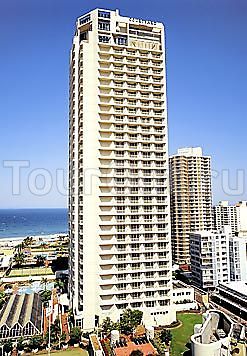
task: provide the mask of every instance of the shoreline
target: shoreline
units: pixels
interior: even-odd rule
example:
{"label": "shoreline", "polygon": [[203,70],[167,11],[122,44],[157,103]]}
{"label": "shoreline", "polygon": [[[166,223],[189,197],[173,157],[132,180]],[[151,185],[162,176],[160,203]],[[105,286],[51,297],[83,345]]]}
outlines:
{"label": "shoreline", "polygon": [[30,237],[37,241],[38,239],[39,241],[46,240],[55,240],[60,236],[68,236],[68,233],[52,233],[54,234],[38,235],[32,235],[13,237],[0,237],[0,247],[14,247],[22,242],[25,238]]}

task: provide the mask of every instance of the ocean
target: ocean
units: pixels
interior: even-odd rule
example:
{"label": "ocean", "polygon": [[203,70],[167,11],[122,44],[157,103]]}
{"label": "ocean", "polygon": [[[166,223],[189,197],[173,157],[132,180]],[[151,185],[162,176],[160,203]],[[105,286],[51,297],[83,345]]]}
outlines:
{"label": "ocean", "polygon": [[60,209],[0,209],[0,238],[15,237],[20,237],[40,235],[47,235],[59,233],[68,233],[68,224],[67,209]]}

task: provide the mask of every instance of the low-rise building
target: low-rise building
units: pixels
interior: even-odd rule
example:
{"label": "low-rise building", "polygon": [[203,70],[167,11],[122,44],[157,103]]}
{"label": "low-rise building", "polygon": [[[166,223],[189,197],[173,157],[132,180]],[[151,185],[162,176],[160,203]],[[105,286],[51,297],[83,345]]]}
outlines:
{"label": "low-rise building", "polygon": [[176,309],[176,311],[181,311],[197,309],[198,306],[196,301],[195,300],[195,291],[193,287],[189,287],[184,283],[180,281],[173,281],[173,302],[174,306]]}
{"label": "low-rise building", "polygon": [[199,287],[208,290],[214,290],[217,285],[221,282],[230,282],[229,247],[229,228],[225,227],[223,231],[219,232],[211,231],[204,231],[192,233],[190,235],[190,243],[191,265],[192,277],[195,284]]}
{"label": "low-rise building", "polygon": [[228,283],[220,283],[216,289],[215,293],[213,293],[211,297],[213,302],[217,303],[219,306],[223,307],[239,317],[242,322],[247,319],[247,284],[244,282],[230,282]]}
{"label": "low-rise building", "polygon": [[42,303],[40,295],[36,293],[32,293],[34,294],[13,295],[9,298],[8,302],[4,305],[0,312],[0,339],[10,339],[22,337],[30,337],[34,335],[42,333],[42,318],[43,312],[42,307]]}

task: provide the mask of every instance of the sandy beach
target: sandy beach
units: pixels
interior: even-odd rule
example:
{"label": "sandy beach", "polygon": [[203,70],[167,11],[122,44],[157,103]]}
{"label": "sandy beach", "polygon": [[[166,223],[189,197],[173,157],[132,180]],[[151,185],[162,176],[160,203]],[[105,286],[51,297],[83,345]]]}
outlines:
{"label": "sandy beach", "polygon": [[[13,248],[14,247],[21,243],[27,236],[23,236],[25,237],[12,237],[6,238],[8,237],[0,238],[0,248],[3,247]],[[34,236],[30,235],[29,237],[32,237],[36,242],[49,241],[58,240],[56,239],[60,236],[67,236],[67,234],[65,233],[56,233],[58,234],[42,235],[38,235]]]}

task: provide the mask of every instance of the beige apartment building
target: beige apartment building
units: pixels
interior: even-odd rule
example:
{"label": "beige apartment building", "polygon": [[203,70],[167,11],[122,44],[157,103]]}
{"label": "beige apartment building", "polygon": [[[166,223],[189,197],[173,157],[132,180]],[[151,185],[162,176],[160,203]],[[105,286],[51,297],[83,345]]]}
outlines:
{"label": "beige apartment building", "polygon": [[151,325],[165,325],[175,320],[175,312],[171,302],[172,298],[170,212],[168,168],[167,116],[164,27],[162,23],[120,16],[119,11],[96,9],[78,18],[70,58],[70,192],[70,298],[77,324],[86,329],[93,329],[107,316],[117,321],[125,308],[136,308],[143,311],[143,321]]}
{"label": "beige apartment building", "polygon": [[211,230],[213,226],[212,205],[211,176],[211,157],[207,156],[203,156],[202,150],[199,146],[195,148],[185,148],[179,149],[177,154],[170,157],[170,183],[171,205],[172,248],[173,262],[177,264],[185,264],[190,262],[190,247],[189,234],[196,231]]}

